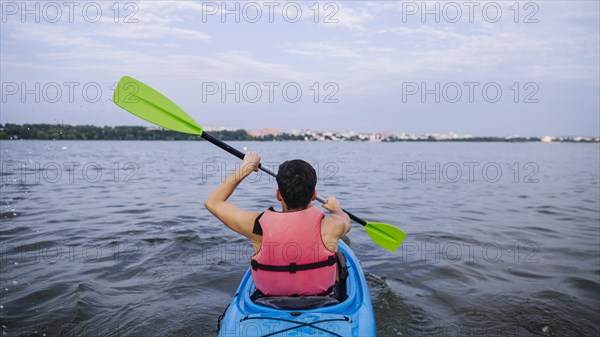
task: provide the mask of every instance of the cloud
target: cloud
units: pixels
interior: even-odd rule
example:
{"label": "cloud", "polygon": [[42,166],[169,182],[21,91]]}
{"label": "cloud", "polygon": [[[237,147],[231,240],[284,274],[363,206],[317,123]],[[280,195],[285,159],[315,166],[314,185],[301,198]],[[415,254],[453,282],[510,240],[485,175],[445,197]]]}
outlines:
{"label": "cloud", "polygon": [[[353,31],[364,32],[368,30],[365,24],[367,24],[375,19],[375,15],[371,14],[366,8],[362,7],[356,7],[356,8],[344,5],[335,5],[339,7],[339,11],[331,18],[338,20],[339,23],[329,24],[333,26],[338,26],[349,29]],[[324,25],[328,25],[326,22]]]}
{"label": "cloud", "polygon": [[283,53],[305,56],[323,58],[360,58],[361,56],[358,50],[354,50],[345,46],[340,43],[330,43],[310,42],[297,45],[293,47],[287,47],[283,49]]}
{"label": "cloud", "polygon": [[[267,9],[262,2],[263,17],[259,24],[229,22],[224,24],[218,11],[206,24],[200,19],[208,3],[188,1],[146,1],[137,3],[139,7],[134,17],[139,23],[113,23],[111,10],[106,9],[109,18],[94,24],[84,22],[48,24],[22,23],[17,19],[2,25],[2,42],[1,61],[3,79],[10,81],[54,79],[88,81],[115,81],[124,73],[175,90],[190,90],[190,99],[194,100],[198,83],[209,81],[230,83],[235,82],[292,81],[307,83],[335,81],[340,84],[340,93],[358,101],[373,101],[398,89],[398,83],[404,81],[483,80],[528,81],[551,82],[567,91],[575,81],[597,89],[599,72],[598,3],[538,2],[537,24],[514,23],[510,8],[514,2],[501,2],[505,17],[499,23],[489,23],[479,19],[472,23],[464,20],[456,24],[445,22],[422,23],[420,15],[415,15],[409,23],[403,23],[401,19],[402,3],[389,1],[355,2],[332,2],[332,7],[324,8],[326,3],[320,2],[319,23],[314,22],[313,2],[301,2],[303,13],[301,22],[294,24],[284,21],[281,16],[282,2],[277,9],[275,23],[268,23]],[[331,13],[338,23],[323,23],[324,19]],[[113,2],[103,2],[101,6],[108,8]],[[576,97],[577,93],[571,92],[565,99]]]}
{"label": "cloud", "polygon": [[168,26],[166,25],[142,24],[133,24],[125,27],[121,26],[110,26],[110,29],[105,29],[100,31],[95,35],[105,36],[113,38],[136,40],[141,39],[150,39],[154,40],[159,39],[184,39],[193,40],[208,41],[212,38],[209,35],[195,30]]}
{"label": "cloud", "polygon": [[56,47],[85,47],[94,45],[98,45],[98,42],[84,34],[74,32],[66,26],[50,25],[45,25],[23,24],[14,27],[12,31],[7,34],[9,39],[16,42],[31,42],[34,44],[48,45]]}

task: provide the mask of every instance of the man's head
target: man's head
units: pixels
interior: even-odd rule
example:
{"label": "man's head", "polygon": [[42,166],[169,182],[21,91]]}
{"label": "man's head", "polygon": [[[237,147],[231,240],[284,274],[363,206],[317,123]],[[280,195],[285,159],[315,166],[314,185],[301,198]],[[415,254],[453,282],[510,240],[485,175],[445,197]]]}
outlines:
{"label": "man's head", "polygon": [[314,198],[317,179],[316,172],[312,166],[303,160],[292,160],[284,162],[280,166],[276,178],[278,184],[279,192],[289,210],[298,210],[305,209]]}

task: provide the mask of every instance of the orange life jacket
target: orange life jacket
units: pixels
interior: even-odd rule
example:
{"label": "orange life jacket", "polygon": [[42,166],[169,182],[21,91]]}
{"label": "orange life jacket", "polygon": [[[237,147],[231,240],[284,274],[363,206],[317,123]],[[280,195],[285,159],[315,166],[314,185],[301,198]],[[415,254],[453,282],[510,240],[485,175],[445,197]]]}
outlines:
{"label": "orange life jacket", "polygon": [[251,257],[251,271],[256,288],[266,296],[290,296],[321,295],[329,294],[336,280],[337,269],[336,260],[336,254],[328,250],[323,243],[321,233],[321,222],[324,217],[324,212],[313,206],[304,210],[287,212],[277,212],[271,209],[264,212],[257,220],[263,235],[262,245],[259,252]]}

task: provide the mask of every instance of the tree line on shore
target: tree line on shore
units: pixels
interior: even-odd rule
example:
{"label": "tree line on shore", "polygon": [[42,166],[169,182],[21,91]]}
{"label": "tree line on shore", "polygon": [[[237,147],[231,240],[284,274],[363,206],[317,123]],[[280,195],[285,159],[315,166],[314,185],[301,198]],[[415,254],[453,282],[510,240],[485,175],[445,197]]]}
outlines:
{"label": "tree line on shore", "polygon": [[[158,128],[151,128],[140,126],[110,126],[76,125],[46,124],[7,124],[4,125],[0,124],[0,139],[48,140],[179,140],[197,140],[199,136]],[[255,137],[251,136],[243,129],[232,131],[211,131],[210,133],[221,139],[230,141],[241,140],[262,140],[266,141],[279,140],[304,140],[303,137],[285,134],[276,136],[272,135],[263,137]]]}
{"label": "tree line on shore", "polygon": [[[141,140],[186,141],[197,140],[199,136],[182,133],[161,128],[138,126],[106,126],[51,124],[0,124],[0,139],[11,140],[21,139],[26,140]],[[341,139],[334,139],[329,136],[319,137],[315,133],[305,134],[298,134],[280,133],[276,135],[253,136],[243,129],[233,130],[210,131],[215,137],[227,141],[283,141],[288,140],[307,141],[328,140],[359,141],[369,141],[358,136]],[[388,136],[387,138],[378,140],[386,142],[427,141],[436,142],[440,141],[445,142],[451,141],[456,142],[539,142],[544,140],[538,137],[477,137],[442,139],[431,136],[424,136],[416,138],[401,138],[394,136]],[[566,142],[598,142],[598,138],[582,139],[567,137],[561,137],[551,141]]]}

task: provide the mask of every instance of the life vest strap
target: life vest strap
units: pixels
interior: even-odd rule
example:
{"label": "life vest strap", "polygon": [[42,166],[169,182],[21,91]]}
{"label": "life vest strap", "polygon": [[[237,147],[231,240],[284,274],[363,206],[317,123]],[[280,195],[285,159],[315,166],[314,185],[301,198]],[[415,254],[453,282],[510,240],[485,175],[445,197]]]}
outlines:
{"label": "life vest strap", "polygon": [[286,266],[279,266],[262,264],[252,259],[251,264],[252,269],[256,271],[259,269],[268,271],[296,273],[298,271],[300,271],[316,269],[334,265],[337,260],[336,255],[329,255],[328,259],[320,262],[311,263],[307,264],[297,264],[293,262]]}

